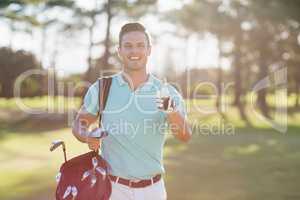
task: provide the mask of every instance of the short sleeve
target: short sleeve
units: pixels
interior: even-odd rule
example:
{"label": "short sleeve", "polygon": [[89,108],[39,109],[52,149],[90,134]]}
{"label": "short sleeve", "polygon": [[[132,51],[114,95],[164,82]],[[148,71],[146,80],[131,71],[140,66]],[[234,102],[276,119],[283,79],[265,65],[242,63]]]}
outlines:
{"label": "short sleeve", "polygon": [[99,108],[98,102],[99,96],[99,85],[97,80],[95,83],[90,86],[84,98],[83,107],[84,105],[85,110],[91,114],[96,115],[98,114]]}
{"label": "short sleeve", "polygon": [[186,118],[187,116],[186,108],[185,107],[184,100],[182,96],[173,86],[169,85],[168,84],[168,88],[170,93],[171,98],[175,101],[176,108],[179,112],[180,114]]}

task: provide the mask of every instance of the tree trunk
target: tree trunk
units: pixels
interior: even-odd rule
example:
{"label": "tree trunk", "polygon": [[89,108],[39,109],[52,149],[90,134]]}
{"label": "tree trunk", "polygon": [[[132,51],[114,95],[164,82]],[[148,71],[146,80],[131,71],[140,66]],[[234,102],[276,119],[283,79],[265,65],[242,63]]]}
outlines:
{"label": "tree trunk", "polygon": [[9,23],[10,21],[9,26],[10,30],[9,43],[8,47],[11,49],[13,49],[13,43],[15,35],[15,31],[16,33],[15,29],[14,20],[12,19],[10,19]]}
{"label": "tree trunk", "polygon": [[241,38],[239,34],[237,34],[235,38],[235,43],[234,60],[234,91],[235,95],[234,96],[234,100],[233,105],[240,107],[241,103],[241,99],[242,89],[241,84],[242,86],[241,79],[241,65],[240,61],[241,55],[240,50],[241,42]]}
{"label": "tree trunk", "polygon": [[93,81],[93,69],[92,56],[92,52],[94,44],[93,42],[94,30],[96,23],[96,16],[95,14],[91,16],[91,21],[92,21],[91,25],[88,29],[89,33],[89,38],[88,55],[87,62],[88,64],[88,68],[85,74],[85,76],[84,80],[87,81]]}
{"label": "tree trunk", "polygon": [[110,46],[110,40],[111,22],[112,17],[111,8],[111,0],[108,0],[107,3],[106,11],[107,17],[107,21],[106,34],[104,44],[105,49],[102,61],[102,70],[104,70],[103,76],[104,75],[109,75],[104,71],[109,69],[109,62],[108,62],[110,55],[110,50],[109,52]]}
{"label": "tree trunk", "polygon": [[104,42],[105,48],[105,52],[104,54],[106,58],[106,62],[108,63],[108,57],[110,53],[109,51],[110,45],[110,38],[111,22],[112,17],[111,10],[111,0],[108,0],[107,5],[106,14],[107,12],[107,26],[106,31],[105,44]]}
{"label": "tree trunk", "polygon": [[242,66],[241,61],[241,57],[242,57],[241,53],[242,37],[241,33],[238,33],[235,38],[235,43],[234,62],[234,78],[235,82],[234,87],[234,91],[235,95],[234,96],[234,100],[233,105],[237,107],[239,111],[240,116],[243,121],[247,123],[248,126],[251,126],[251,124],[246,114],[244,106],[244,102],[241,100],[243,92],[242,81],[241,77],[242,79],[241,66]]}
{"label": "tree trunk", "polygon": [[235,82],[234,87],[234,92],[235,92],[233,105],[238,106],[241,104],[241,92],[242,94],[241,89],[242,91],[241,86],[241,70],[239,64],[235,63],[234,68],[234,78]]}
{"label": "tree trunk", "polygon": [[223,74],[222,68],[221,65],[222,52],[220,51],[222,51],[221,46],[221,42],[219,37],[218,40],[218,46],[219,50],[218,61],[218,66],[217,83],[217,91],[218,91],[217,95],[216,104],[216,108],[220,114],[222,111],[222,104],[220,103],[222,103],[221,99],[222,100],[223,91],[222,90]]}
{"label": "tree trunk", "polygon": [[[267,89],[265,88],[263,88],[258,91],[257,92],[257,104],[259,108],[264,116],[269,118],[269,109],[266,100],[267,93]],[[261,48],[260,62],[258,78],[259,78],[258,81],[259,81],[267,77],[268,73],[268,67],[264,60],[266,58],[262,49]]]}
{"label": "tree trunk", "polygon": [[41,32],[42,31],[41,47],[41,53],[40,57],[41,56],[40,60],[41,68],[43,67],[45,54],[46,44],[46,36],[47,38],[46,30],[46,26],[44,25],[43,24],[42,28]]}
{"label": "tree trunk", "polygon": [[2,96],[5,98],[12,98],[13,96],[13,89],[14,81],[8,80],[6,80],[2,82]]}

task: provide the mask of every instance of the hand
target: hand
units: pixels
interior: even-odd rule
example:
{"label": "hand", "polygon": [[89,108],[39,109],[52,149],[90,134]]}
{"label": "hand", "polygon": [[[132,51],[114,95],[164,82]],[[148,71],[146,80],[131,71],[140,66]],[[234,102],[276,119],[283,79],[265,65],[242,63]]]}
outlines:
{"label": "hand", "polygon": [[88,145],[89,149],[94,150],[92,151],[97,151],[100,147],[100,139],[98,138],[91,137],[87,137],[86,142]]}
{"label": "hand", "polygon": [[156,100],[156,104],[158,109],[164,112],[169,113],[174,112],[176,111],[176,107],[175,102],[170,96],[166,97],[157,97]]}
{"label": "hand", "polygon": [[105,137],[108,136],[108,132],[104,129],[100,127],[101,128],[96,128],[94,129],[90,132],[88,132],[87,136],[100,139]]}
{"label": "hand", "polygon": [[96,128],[94,129],[90,132],[86,135],[88,135],[86,141],[87,144],[90,149],[95,151],[99,149],[100,147],[100,139],[106,137],[108,134],[108,132],[101,128]]}

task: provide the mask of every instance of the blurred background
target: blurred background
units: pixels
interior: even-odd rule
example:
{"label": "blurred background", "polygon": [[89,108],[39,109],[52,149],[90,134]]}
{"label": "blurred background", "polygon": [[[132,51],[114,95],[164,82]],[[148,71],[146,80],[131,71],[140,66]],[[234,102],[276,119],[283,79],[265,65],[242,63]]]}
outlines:
{"label": "blurred background", "polygon": [[88,86],[101,76],[118,72],[121,68],[116,52],[120,27],[127,22],[138,21],[144,24],[151,36],[153,48],[148,67],[149,71],[160,78],[166,77],[169,82],[174,85],[185,98],[189,120],[193,129],[193,139],[187,144],[182,144],[169,135],[165,145],[164,160],[166,171],[165,179],[169,200],[198,200],[271,199],[276,200],[291,199],[300,199],[299,187],[300,183],[300,98],[300,1],[294,0],[119,0],[0,0],[0,199],[11,200],[44,200],[53,199],[55,191],[55,176],[63,159],[62,152],[49,153],[50,142],[56,139],[63,139],[66,143],[69,158],[88,151],[87,146],[79,143],[72,135],[70,127],[75,113]]}

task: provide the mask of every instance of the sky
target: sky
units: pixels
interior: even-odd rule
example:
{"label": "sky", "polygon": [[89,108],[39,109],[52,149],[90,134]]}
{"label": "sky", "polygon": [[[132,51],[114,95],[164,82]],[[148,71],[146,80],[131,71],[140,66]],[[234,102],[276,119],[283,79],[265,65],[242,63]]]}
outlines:
{"label": "sky", "polygon": [[[161,73],[166,68],[167,58],[172,58],[172,63],[176,63],[176,70],[183,71],[187,67],[216,67],[218,62],[218,54],[217,41],[212,35],[208,34],[201,38],[192,36],[188,41],[175,37],[164,32],[171,30],[176,31],[176,26],[165,22],[161,22],[156,16],[148,16],[141,19],[141,21],[146,27],[151,35],[159,35],[158,39],[153,41],[152,54],[149,59],[148,70],[155,73]],[[87,59],[88,35],[86,31],[81,31],[71,35],[57,35],[51,28],[47,33],[46,53],[43,60],[44,66],[48,67],[54,55],[55,47],[57,50],[56,69],[60,71],[60,76],[76,73],[84,73],[87,68]],[[22,49],[33,52],[41,59],[41,31],[37,29],[32,30],[32,35],[23,33],[17,33],[12,35],[8,26],[2,19],[0,22],[0,46],[8,46],[11,40],[13,49]],[[159,11],[164,12],[173,9],[180,9],[183,3],[189,2],[187,0],[183,1],[175,0],[171,1],[159,0]],[[116,41],[120,27],[128,21],[118,18],[114,18],[111,37]],[[105,23],[105,17],[98,18],[99,24],[96,28],[95,32],[97,37],[94,41],[101,41],[104,37],[105,26],[100,26]],[[93,6],[93,1],[77,0],[77,4],[88,9]],[[98,48],[93,49],[93,58],[99,57],[104,49]],[[224,61],[224,66],[228,65],[228,62]]]}

